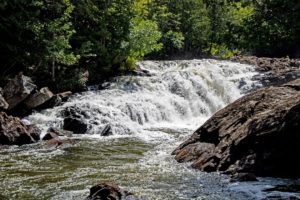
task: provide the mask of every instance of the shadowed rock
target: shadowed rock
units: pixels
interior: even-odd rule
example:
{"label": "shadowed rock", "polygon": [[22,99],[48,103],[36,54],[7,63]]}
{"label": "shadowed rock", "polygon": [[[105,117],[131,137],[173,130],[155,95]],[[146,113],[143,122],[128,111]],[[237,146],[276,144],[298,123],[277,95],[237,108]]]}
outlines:
{"label": "shadowed rock", "polygon": [[32,109],[42,105],[43,104],[51,99],[54,95],[47,87],[43,87],[45,88],[42,88],[37,92],[31,95],[30,96],[26,101],[25,99],[25,104],[28,109]]}
{"label": "shadowed rock", "polygon": [[74,107],[69,107],[64,110],[63,115],[65,116],[64,120],[63,129],[66,130],[74,132],[74,134],[82,134],[87,132],[88,128],[87,124],[84,122],[84,118],[87,117],[84,111],[81,110],[77,107],[72,106]]}
{"label": "shadowed rock", "polygon": [[300,178],[300,164],[298,161],[300,153],[300,79],[296,80],[280,86],[261,89],[239,99],[216,113],[206,122],[186,141],[179,146],[173,153],[179,162],[188,161],[192,161],[192,167],[205,171],[224,171],[229,173],[244,172],[250,172],[260,176],[290,177],[295,178]]}
{"label": "shadowed rock", "polygon": [[21,145],[26,144],[33,143],[39,140],[39,138],[40,130],[34,125],[25,125],[19,118],[10,116],[3,112],[0,112],[0,144],[15,145]]}

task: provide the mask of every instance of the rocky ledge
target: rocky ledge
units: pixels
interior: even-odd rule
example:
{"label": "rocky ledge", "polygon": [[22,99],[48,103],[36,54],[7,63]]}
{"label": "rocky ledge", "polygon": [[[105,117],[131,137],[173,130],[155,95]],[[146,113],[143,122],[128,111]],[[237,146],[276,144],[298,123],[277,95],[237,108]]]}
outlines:
{"label": "rocky ledge", "polygon": [[247,64],[255,66],[256,70],[260,72],[260,74],[254,78],[261,82],[264,87],[278,85],[300,78],[300,60],[298,59],[291,59],[287,57],[285,58],[269,58],[265,57],[247,56],[236,56],[230,59],[232,60],[230,61],[237,62],[244,64]]}
{"label": "rocky ledge", "polygon": [[205,123],[197,130],[193,134],[190,138],[179,146],[173,153],[177,162],[192,162],[192,167],[198,169],[209,172],[214,171],[221,171],[234,174],[248,172],[260,176],[266,176],[296,178],[300,178],[300,163],[298,163],[300,152],[300,79],[281,85],[265,88],[258,90],[239,99],[216,113]]}

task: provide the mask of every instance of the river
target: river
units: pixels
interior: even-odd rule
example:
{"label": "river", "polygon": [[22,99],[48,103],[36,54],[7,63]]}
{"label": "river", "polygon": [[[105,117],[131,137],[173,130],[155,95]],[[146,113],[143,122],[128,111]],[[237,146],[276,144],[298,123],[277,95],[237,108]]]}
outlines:
{"label": "river", "polygon": [[[60,200],[71,199],[83,199],[87,197],[91,186],[102,181],[114,181],[123,188],[134,193],[137,199],[199,199],[216,200],[253,199],[261,198],[248,192],[244,189],[252,186],[254,192],[261,188],[261,184],[247,185],[229,183],[228,177],[217,173],[205,173],[190,168],[188,164],[180,164],[175,161],[171,153],[178,145],[190,136],[192,132],[202,124],[218,110],[224,107],[254,88],[260,87],[260,83],[252,78],[258,74],[252,66],[225,61],[208,60],[170,61],[144,61],[137,64],[142,68],[148,70],[151,76],[122,76],[103,84],[103,90],[94,90],[92,86],[89,91],[75,95],[63,105],[32,114],[23,120],[35,123],[43,130],[42,136],[51,127],[61,128],[63,124],[63,112],[68,108],[75,109],[88,126],[88,132],[84,134],[74,135],[73,138],[78,139],[78,143],[68,148],[48,149],[42,143],[20,146],[14,146],[0,150],[0,186],[1,190],[0,199]],[[114,135],[105,137],[99,134],[109,124]],[[268,183],[277,181],[266,179],[262,179]]]}

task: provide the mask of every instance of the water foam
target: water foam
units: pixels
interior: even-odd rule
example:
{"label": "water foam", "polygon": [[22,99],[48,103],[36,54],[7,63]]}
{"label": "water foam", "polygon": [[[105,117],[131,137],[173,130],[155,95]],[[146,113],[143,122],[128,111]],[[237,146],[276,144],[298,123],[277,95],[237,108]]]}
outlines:
{"label": "water foam", "polygon": [[69,107],[75,107],[84,112],[83,121],[89,125],[89,134],[99,134],[104,127],[109,124],[112,128],[114,135],[132,135],[143,132],[143,130],[155,127],[188,127],[192,129],[197,127],[205,119],[252,88],[260,84],[251,80],[252,77],[257,74],[251,66],[226,61],[206,60],[193,60],[191,61],[146,61],[138,63],[140,67],[150,72],[151,77],[129,76],[122,76],[109,83],[105,83],[107,89],[98,91],[91,91],[76,95],[68,102],[63,105],[37,113],[30,115],[27,119],[33,123],[37,124],[42,128],[44,133],[49,127],[62,128],[63,122],[63,111]]}

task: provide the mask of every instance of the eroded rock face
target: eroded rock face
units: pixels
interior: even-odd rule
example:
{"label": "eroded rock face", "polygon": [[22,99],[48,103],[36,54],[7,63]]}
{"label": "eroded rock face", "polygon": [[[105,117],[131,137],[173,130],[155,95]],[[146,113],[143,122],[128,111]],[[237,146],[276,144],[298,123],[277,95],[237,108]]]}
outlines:
{"label": "eroded rock face", "polygon": [[300,152],[300,79],[296,80],[280,86],[261,89],[243,97],[216,113],[193,134],[188,140],[183,143],[172,153],[176,155],[176,160],[180,162],[192,161],[192,167],[205,171],[222,171],[234,173],[239,172],[249,172],[259,176],[289,177],[296,178],[300,178],[300,163],[298,163]]}
{"label": "eroded rock face", "polygon": [[0,144],[9,145],[21,145],[26,144],[33,143],[39,140],[40,130],[34,125],[26,125],[18,118],[10,116],[3,112],[0,112]]}
{"label": "eroded rock face", "polygon": [[101,183],[92,187],[90,190],[90,194],[88,198],[86,199],[91,200],[99,200],[97,199],[106,200],[117,200],[128,199],[125,197],[133,195],[132,194],[132,193],[125,191],[121,190],[116,184],[112,183],[104,182],[106,183]]}
{"label": "eroded rock face", "polygon": [[8,110],[12,109],[28,97],[37,87],[37,86],[33,84],[32,80],[28,77],[20,73],[19,75],[18,75],[13,79],[9,81],[3,89],[3,96],[9,105]]}

